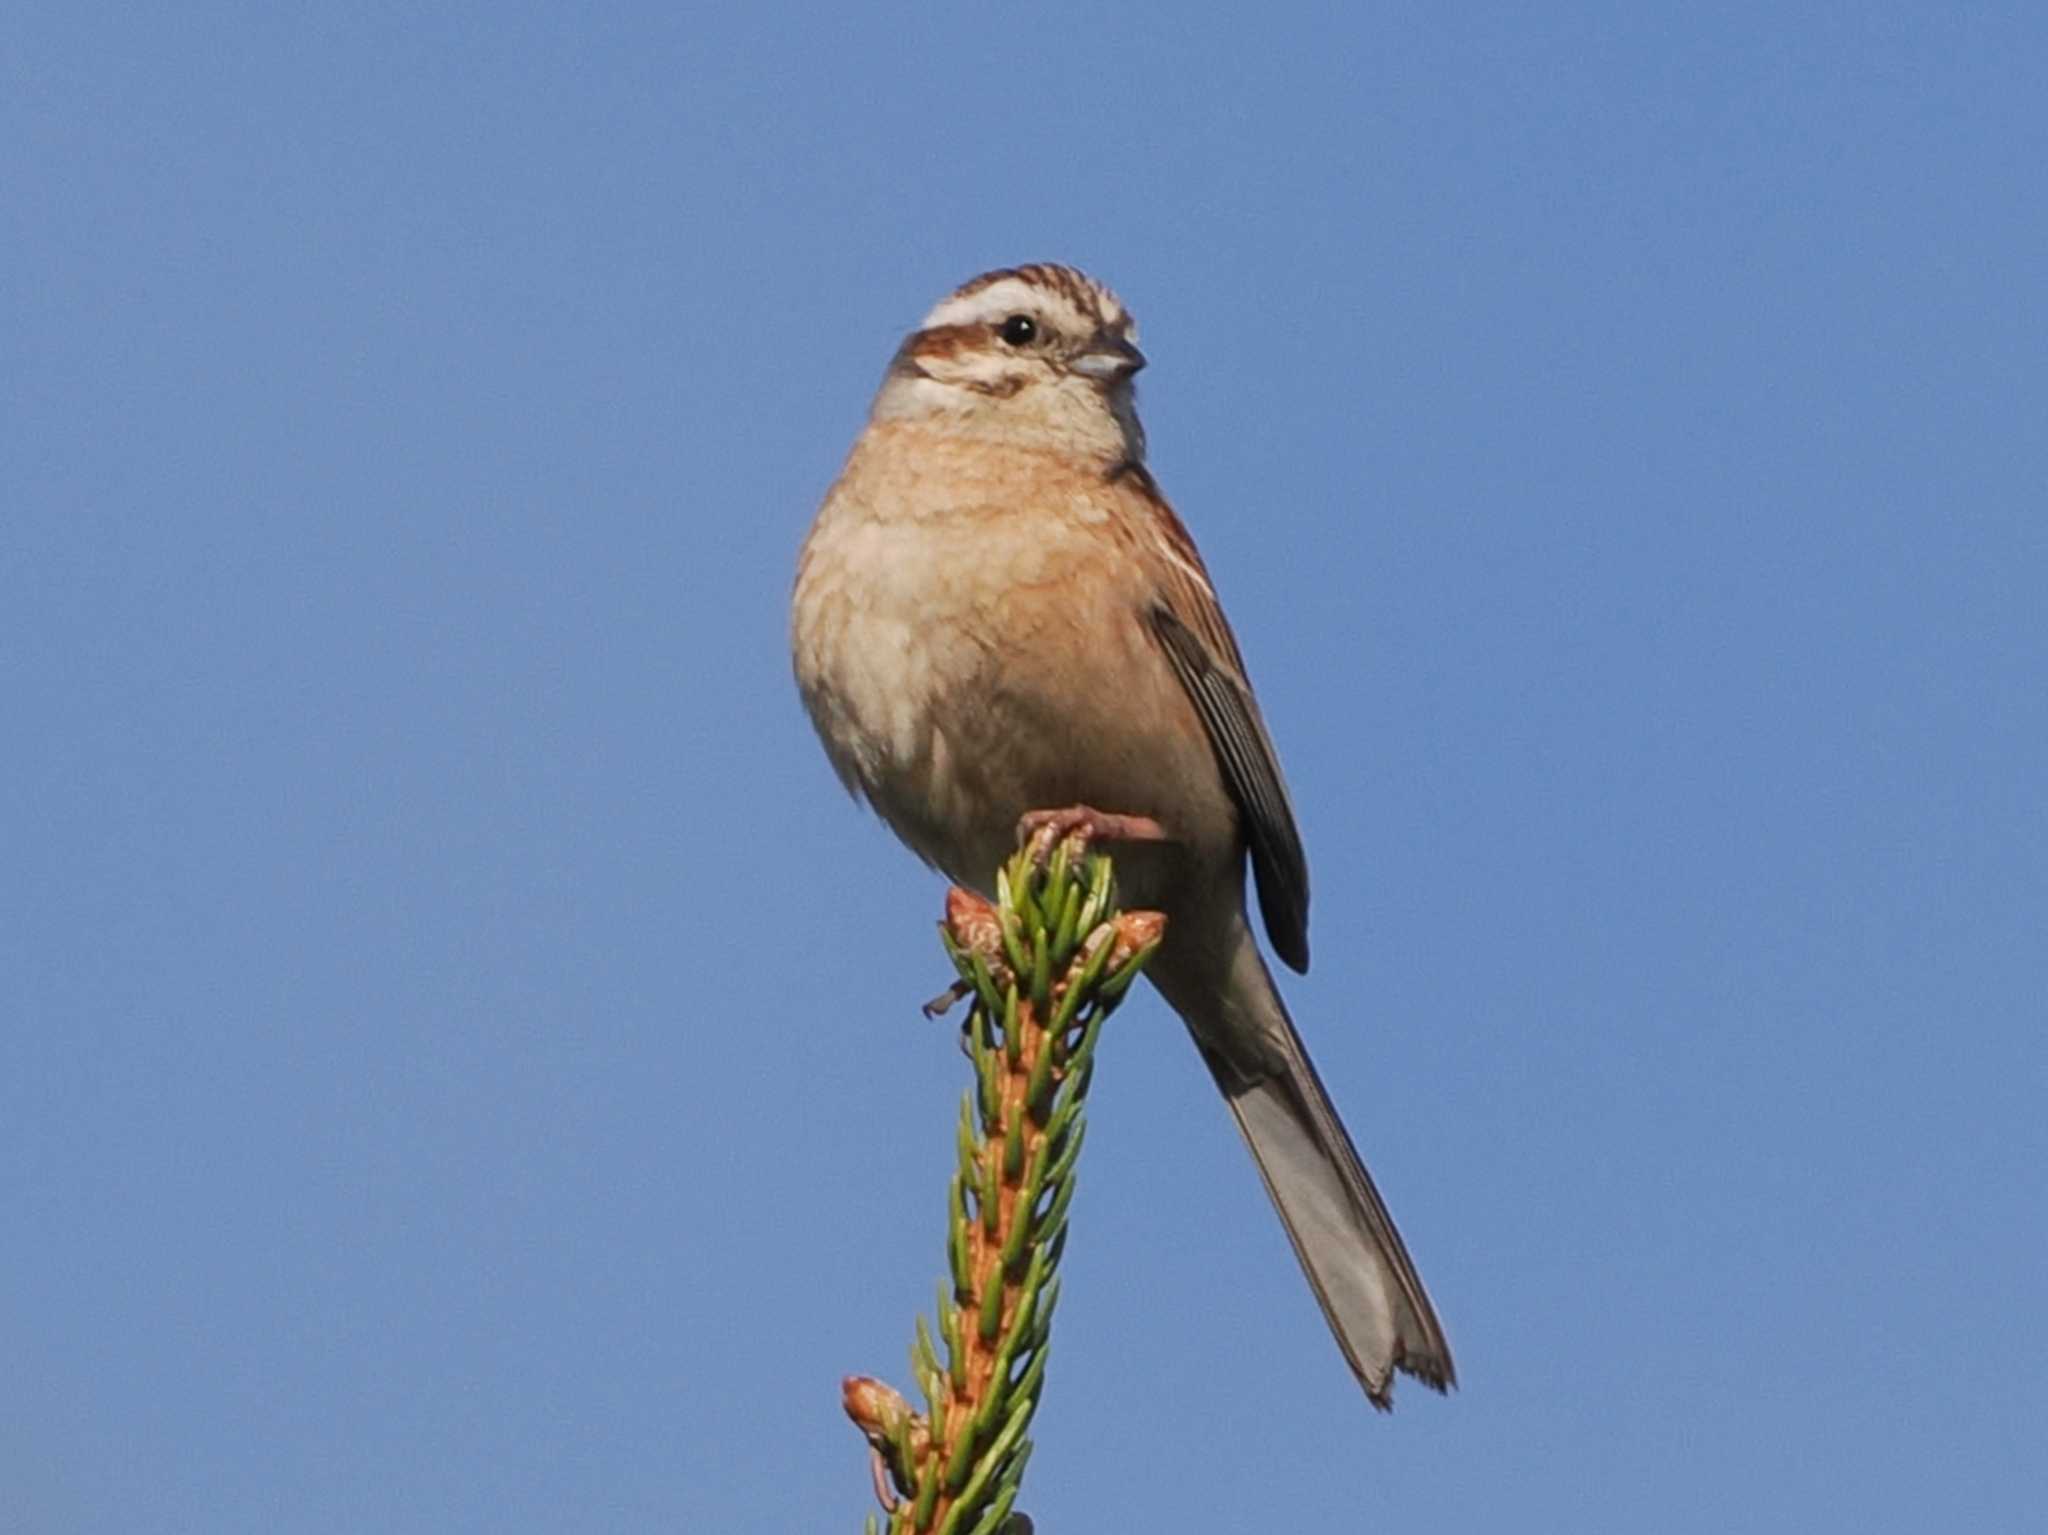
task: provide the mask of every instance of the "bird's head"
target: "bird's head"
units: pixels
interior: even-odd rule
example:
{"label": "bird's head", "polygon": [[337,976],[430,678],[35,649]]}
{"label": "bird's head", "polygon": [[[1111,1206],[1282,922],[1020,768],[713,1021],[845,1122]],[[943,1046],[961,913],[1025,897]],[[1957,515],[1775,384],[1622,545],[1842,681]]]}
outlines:
{"label": "bird's head", "polygon": [[1041,264],[990,272],[971,280],[940,301],[900,345],[875,403],[876,420],[925,419],[966,433],[1119,461],[1143,459],[1143,433],[1135,414],[1132,377],[1146,362],[1136,345],[1135,323],[1111,290],[1071,267]]}

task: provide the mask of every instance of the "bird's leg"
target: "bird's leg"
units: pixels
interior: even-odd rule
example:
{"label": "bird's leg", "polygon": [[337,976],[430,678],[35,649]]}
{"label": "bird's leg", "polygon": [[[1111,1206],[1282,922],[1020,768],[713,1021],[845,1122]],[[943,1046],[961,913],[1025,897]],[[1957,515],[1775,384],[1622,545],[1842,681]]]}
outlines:
{"label": "bird's leg", "polygon": [[1018,843],[1029,850],[1035,862],[1042,864],[1049,860],[1052,850],[1064,840],[1073,839],[1081,848],[1096,842],[1167,842],[1173,840],[1161,824],[1150,817],[1107,812],[1078,804],[1068,807],[1027,811],[1019,820],[1017,830]]}

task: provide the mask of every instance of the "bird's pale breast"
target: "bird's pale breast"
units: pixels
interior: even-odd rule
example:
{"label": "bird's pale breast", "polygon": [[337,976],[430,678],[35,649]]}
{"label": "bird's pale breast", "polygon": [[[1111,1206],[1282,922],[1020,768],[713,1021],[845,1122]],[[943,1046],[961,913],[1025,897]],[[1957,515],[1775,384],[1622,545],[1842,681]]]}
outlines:
{"label": "bird's pale breast", "polygon": [[922,856],[964,882],[981,884],[1012,845],[1016,819],[1026,810],[1074,804],[1155,817],[1204,851],[1234,857],[1235,819],[1197,720],[1141,619],[1151,596],[1124,492],[1092,466],[1078,467],[1051,455],[953,448],[945,440],[899,441],[915,429],[874,428],[858,448],[812,529],[800,566],[793,638],[800,689],[836,768]]}

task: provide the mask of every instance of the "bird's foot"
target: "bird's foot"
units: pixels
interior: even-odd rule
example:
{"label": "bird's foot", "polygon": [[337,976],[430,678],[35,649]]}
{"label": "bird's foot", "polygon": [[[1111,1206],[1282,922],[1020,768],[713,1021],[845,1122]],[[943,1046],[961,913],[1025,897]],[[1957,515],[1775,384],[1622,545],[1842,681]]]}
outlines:
{"label": "bird's foot", "polygon": [[1172,840],[1162,825],[1151,817],[1113,813],[1078,804],[1068,807],[1027,811],[1018,821],[1017,840],[1039,865],[1048,862],[1054,848],[1064,841],[1073,843],[1076,853],[1097,842],[1164,842]]}

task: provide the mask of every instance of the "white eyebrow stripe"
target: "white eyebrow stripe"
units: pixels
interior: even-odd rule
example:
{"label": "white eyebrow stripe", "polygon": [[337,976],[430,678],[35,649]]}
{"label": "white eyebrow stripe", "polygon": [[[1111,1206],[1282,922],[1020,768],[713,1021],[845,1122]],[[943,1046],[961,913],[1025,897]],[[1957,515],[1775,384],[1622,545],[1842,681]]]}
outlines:
{"label": "white eyebrow stripe", "polygon": [[1044,286],[1019,278],[1008,278],[964,296],[949,296],[933,308],[923,323],[925,329],[989,321],[1021,309],[1043,309],[1055,301],[1066,307],[1063,296],[1049,292]]}

